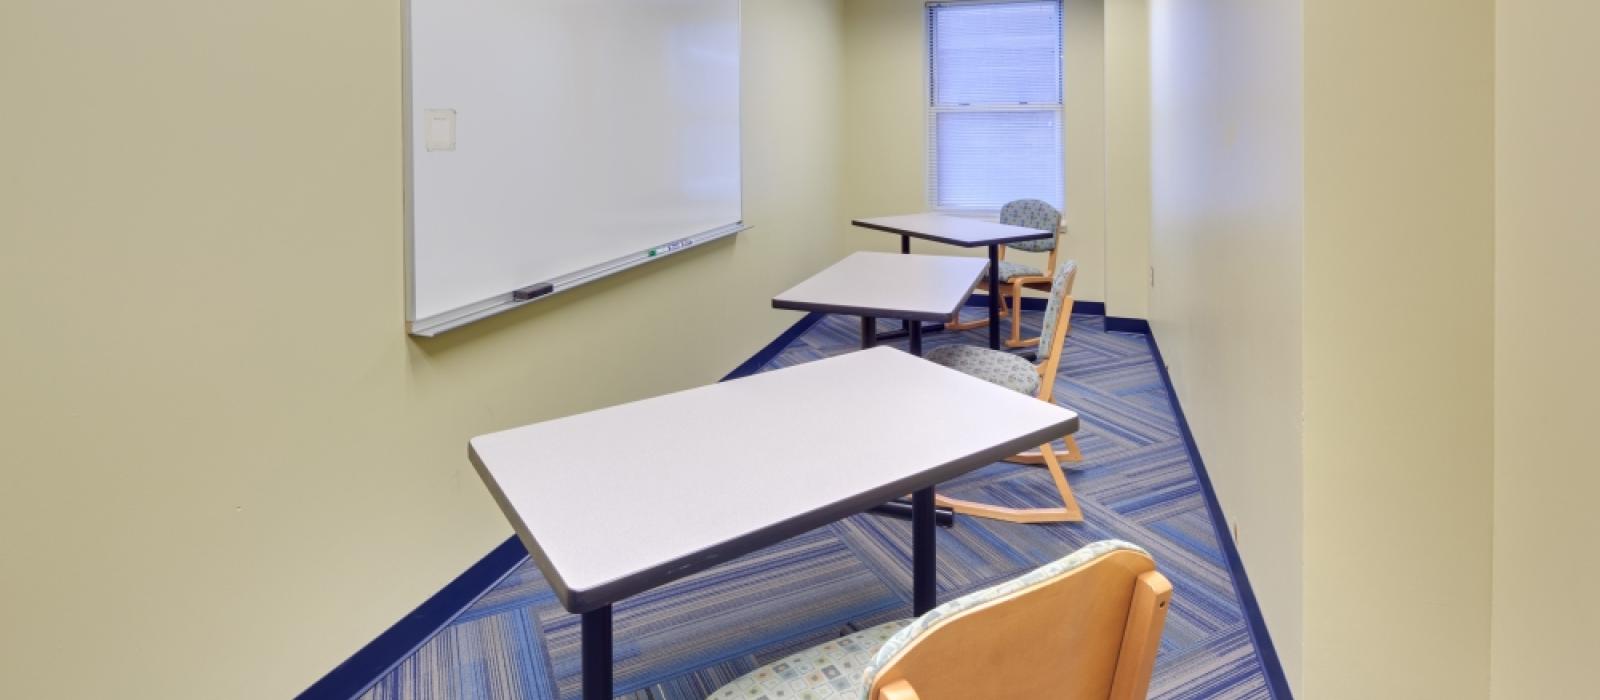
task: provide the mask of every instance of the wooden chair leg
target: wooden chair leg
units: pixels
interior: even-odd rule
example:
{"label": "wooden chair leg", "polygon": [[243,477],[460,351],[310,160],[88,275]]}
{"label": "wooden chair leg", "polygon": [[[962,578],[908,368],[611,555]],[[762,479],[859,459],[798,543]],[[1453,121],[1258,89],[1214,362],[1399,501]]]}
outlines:
{"label": "wooden chair leg", "polygon": [[987,315],[978,320],[970,321],[961,321],[959,311],[946,326],[946,330],[955,330],[960,331],[969,330],[986,327],[989,322]]}
{"label": "wooden chair leg", "polygon": [[[1009,348],[1024,347],[1021,343],[1022,309],[1022,283],[1018,281],[1009,285],[1008,293],[1002,297],[1003,314],[1010,317],[1010,337],[1004,344]],[[1010,306],[1004,306],[1006,296],[1010,298]]]}
{"label": "wooden chair leg", "polygon": [[[1044,457],[1038,449],[1021,453],[1005,459],[1005,462],[1037,466],[1045,463]],[[1066,436],[1065,441],[1065,451],[1061,459],[1066,462],[1082,462],[1082,454],[1074,436]]]}
{"label": "wooden chair leg", "polygon": [[1053,448],[1048,443],[1039,448],[1044,464],[1049,472],[1063,503],[1060,508],[1013,508],[980,503],[941,495],[936,496],[936,504],[951,508],[958,513],[1008,522],[1029,524],[1035,523],[1080,522],[1084,519],[1081,510],[1072,492],[1068,481]]}
{"label": "wooden chair leg", "polygon": [[1010,295],[1013,301],[1013,308],[1010,338],[1004,342],[1007,348],[1021,348],[1037,346],[1041,341],[1038,337],[1023,339],[1021,335],[1022,328],[1021,313],[1024,298],[1022,293],[1024,288],[1023,282],[1019,281],[1014,284]]}

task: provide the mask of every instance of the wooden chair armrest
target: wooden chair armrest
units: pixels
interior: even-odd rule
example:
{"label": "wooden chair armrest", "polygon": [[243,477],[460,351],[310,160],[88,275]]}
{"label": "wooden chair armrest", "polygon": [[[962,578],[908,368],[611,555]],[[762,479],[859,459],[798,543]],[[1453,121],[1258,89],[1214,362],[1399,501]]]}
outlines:
{"label": "wooden chair armrest", "polygon": [[908,681],[902,679],[886,686],[880,689],[877,700],[919,700],[919,696]]}

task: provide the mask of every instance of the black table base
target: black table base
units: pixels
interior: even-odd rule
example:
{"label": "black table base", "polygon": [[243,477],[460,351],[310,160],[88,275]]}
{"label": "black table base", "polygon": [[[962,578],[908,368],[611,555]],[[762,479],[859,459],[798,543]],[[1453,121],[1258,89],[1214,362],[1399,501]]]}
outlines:
{"label": "black table base", "polygon": [[581,625],[582,669],[583,700],[613,700],[613,668],[612,607],[608,605],[582,614]]}
{"label": "black table base", "polygon": [[[914,521],[914,504],[909,500],[903,498],[873,507],[866,512],[874,515],[894,518],[907,521]],[[935,507],[935,522],[938,527],[953,529],[956,523],[953,509],[946,507]]]}
{"label": "black table base", "polygon": [[[876,337],[879,341],[888,340],[892,340],[909,337],[910,323],[902,321],[902,327],[898,330],[883,332],[878,333]],[[944,324],[924,324],[921,329],[924,334],[942,332],[948,329]]]}
{"label": "black table base", "polygon": [[937,604],[937,580],[935,491],[932,486],[913,492],[913,613],[919,616],[933,609]]}
{"label": "black table base", "polygon": [[[1000,279],[998,251],[999,247],[991,244],[988,248],[989,261],[988,265],[989,289],[988,295],[989,317],[989,347],[997,351],[1000,347],[999,310],[999,291]],[[1017,323],[1017,319],[1012,319],[1013,323]]]}
{"label": "black table base", "polygon": [[[996,350],[1000,349],[999,312],[999,245],[988,245],[987,250],[989,259],[988,276],[989,347]],[[877,335],[876,339],[888,340],[907,336],[913,323],[907,320],[901,330]],[[909,254],[911,236],[901,235],[901,254]],[[922,332],[933,332],[945,330],[944,325],[931,325],[918,329]]]}

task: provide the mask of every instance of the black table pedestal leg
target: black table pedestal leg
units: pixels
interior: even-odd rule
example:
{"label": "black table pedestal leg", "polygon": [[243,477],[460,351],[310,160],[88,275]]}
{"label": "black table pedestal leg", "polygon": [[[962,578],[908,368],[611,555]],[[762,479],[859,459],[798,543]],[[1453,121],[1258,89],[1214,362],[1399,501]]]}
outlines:
{"label": "black table pedestal leg", "polygon": [[863,316],[861,320],[861,345],[862,349],[869,349],[875,346],[877,340],[876,317]]}
{"label": "black table pedestal leg", "polygon": [[582,614],[581,627],[582,661],[582,684],[584,700],[613,700],[612,652],[612,608],[608,605]]}
{"label": "black table pedestal leg", "polygon": [[[999,311],[999,294],[1000,274],[998,264],[998,245],[992,245],[988,247],[989,263],[989,293],[988,297],[989,311],[989,348],[998,350],[1000,346]],[[1014,324],[1017,319],[1013,319]]]}
{"label": "black table pedestal leg", "polygon": [[937,566],[935,512],[935,491],[933,486],[913,492],[913,614],[920,616],[937,606]]}
{"label": "black table pedestal leg", "polygon": [[923,353],[923,328],[920,321],[908,321],[909,325],[909,353],[920,358]]}
{"label": "black table pedestal leg", "polygon": [[[906,235],[900,235],[900,250],[901,254],[910,254],[910,237]],[[906,321],[902,321],[902,332],[908,332],[910,327],[914,324],[919,326],[921,322]]]}

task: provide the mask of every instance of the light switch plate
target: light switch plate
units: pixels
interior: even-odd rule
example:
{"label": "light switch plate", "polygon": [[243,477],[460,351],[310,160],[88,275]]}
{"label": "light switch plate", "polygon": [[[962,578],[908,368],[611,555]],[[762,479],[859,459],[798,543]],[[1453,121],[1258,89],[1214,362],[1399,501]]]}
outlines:
{"label": "light switch plate", "polygon": [[424,115],[424,125],[427,151],[454,151],[456,144],[456,111],[452,109],[426,109]]}

